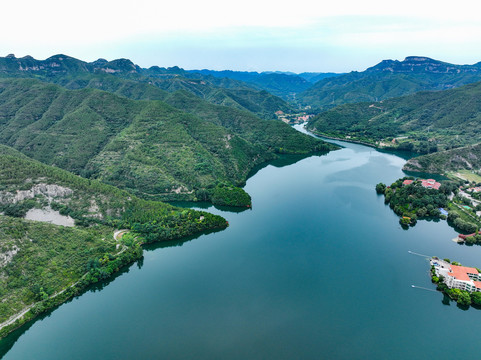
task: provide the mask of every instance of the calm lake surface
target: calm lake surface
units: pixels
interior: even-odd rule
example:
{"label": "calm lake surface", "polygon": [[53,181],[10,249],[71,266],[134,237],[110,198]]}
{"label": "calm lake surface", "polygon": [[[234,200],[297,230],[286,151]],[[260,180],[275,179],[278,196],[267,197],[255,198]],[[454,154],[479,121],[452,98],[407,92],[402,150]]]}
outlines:
{"label": "calm lake surface", "polygon": [[249,179],[245,188],[253,197],[253,209],[236,213],[222,211],[210,206],[208,210],[226,217],[231,226],[224,231],[205,235],[177,246],[148,248],[142,262],[132,266],[98,291],[90,291],[53,311],[49,315],[14,333],[0,343],[0,353],[6,359],[349,359],[427,359],[478,358],[481,327],[481,310],[462,310],[454,303],[445,302],[441,293],[415,288],[411,284],[434,290],[428,275],[429,265],[425,258],[409,254],[409,250],[423,254],[447,257],[469,266],[481,267],[481,246],[462,246],[451,241],[457,234],[444,222],[419,221],[415,227],[406,231],[401,228],[395,215],[374,191],[377,182],[389,183],[402,176],[403,159],[362,145],[342,143],[346,148],[321,156],[311,156],[285,167],[268,165]]}

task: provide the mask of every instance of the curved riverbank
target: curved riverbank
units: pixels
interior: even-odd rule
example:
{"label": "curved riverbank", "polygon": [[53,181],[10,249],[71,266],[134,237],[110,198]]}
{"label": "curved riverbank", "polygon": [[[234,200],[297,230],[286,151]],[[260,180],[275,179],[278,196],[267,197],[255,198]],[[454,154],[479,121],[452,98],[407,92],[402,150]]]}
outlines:
{"label": "curved riverbank", "polygon": [[[320,133],[306,128],[306,132],[307,131],[319,137],[335,140],[343,141],[351,143],[359,144],[370,147],[378,149],[385,149],[387,150],[392,148],[382,148],[374,144],[361,141],[357,140],[348,139],[344,138],[340,138],[326,135],[327,134]],[[396,149],[391,149],[394,150]]]}
{"label": "curved riverbank", "polygon": [[[139,234],[134,232],[136,237],[132,236],[128,241],[124,241],[125,234],[129,234],[131,230],[124,229],[114,231],[112,236],[118,244],[115,246],[116,254],[106,253],[100,258],[96,259],[92,259],[84,266],[89,270],[85,273],[75,282],[49,296],[45,293],[42,294],[43,299],[30,304],[0,324],[0,339],[46,312],[62,304],[72,298],[81,295],[92,285],[102,281],[110,279],[113,275],[129,265],[142,258],[143,254],[143,244],[145,240]],[[215,223],[211,224],[209,228],[204,228],[200,231],[188,232],[186,236],[170,238],[159,240],[157,242],[186,239],[187,241],[200,235],[221,229],[225,229],[228,225],[224,218],[205,213],[209,217],[214,217],[223,219],[222,227]],[[149,238],[148,244],[156,242]],[[203,217],[200,221],[204,221]]]}
{"label": "curved riverbank", "polygon": [[[88,287],[98,281],[95,277],[89,276],[91,273],[87,271],[79,280],[73,284],[52,295],[46,299],[32,304],[28,306],[18,313],[14,315],[0,325],[0,339],[27,323],[49,310],[58,306],[75,296],[82,294]],[[109,276],[117,272],[124,267],[140,259],[143,255],[141,246],[122,249],[115,256],[116,266]]]}
{"label": "curved riverbank", "polygon": [[[97,291],[90,291],[60,307],[25,330],[14,333],[4,341],[12,348],[0,348],[4,360],[63,359],[72,357],[110,360],[122,358],[158,358],[159,354],[170,359],[194,358],[199,359],[228,358],[232,360],[267,358],[285,359],[306,358],[360,359],[413,358],[443,358],[476,357],[478,352],[476,335],[481,329],[478,311],[459,311],[455,304],[444,303],[441,293],[412,288],[411,284],[435,290],[427,274],[426,260],[407,251],[453,258],[476,267],[481,257],[481,247],[460,246],[449,240],[457,235],[446,223],[421,222],[407,232],[398,225],[398,219],[372,190],[377,182],[391,183],[404,176],[401,170],[404,159],[360,145],[343,143],[346,147],[326,155],[305,158],[286,167],[266,166],[247,181],[246,188],[255,201],[252,210],[234,213],[222,211],[211,206],[204,210],[224,216],[230,225],[228,229],[204,236],[198,241],[144,247],[143,260]],[[432,327],[432,318],[440,318],[454,328],[471,330],[452,332],[450,342],[438,342],[445,334],[445,327]],[[466,344],[462,347],[452,347],[453,342]],[[348,337],[349,347],[340,346]]]}

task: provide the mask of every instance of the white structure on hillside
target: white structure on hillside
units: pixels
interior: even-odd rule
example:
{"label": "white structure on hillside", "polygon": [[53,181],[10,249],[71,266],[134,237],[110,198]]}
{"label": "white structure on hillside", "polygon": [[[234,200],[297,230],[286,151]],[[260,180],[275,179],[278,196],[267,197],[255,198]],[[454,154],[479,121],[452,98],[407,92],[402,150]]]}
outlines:
{"label": "white structure on hillside", "polygon": [[481,275],[476,268],[453,265],[447,262],[434,257],[430,261],[431,266],[434,266],[435,272],[437,277],[444,276],[444,283],[450,288],[456,288],[470,292],[476,291],[481,292]]}

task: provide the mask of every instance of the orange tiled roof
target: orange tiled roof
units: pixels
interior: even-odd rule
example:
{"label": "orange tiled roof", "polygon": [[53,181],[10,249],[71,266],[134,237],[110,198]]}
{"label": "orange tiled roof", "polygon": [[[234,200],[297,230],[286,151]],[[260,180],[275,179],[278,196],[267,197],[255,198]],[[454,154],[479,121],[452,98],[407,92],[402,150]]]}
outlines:
{"label": "orange tiled roof", "polygon": [[468,267],[453,265],[451,265],[452,272],[448,274],[452,276],[453,276],[458,280],[470,281],[470,279],[468,275],[467,274],[469,273],[478,274],[478,273],[477,269]]}
{"label": "orange tiled roof", "polygon": [[441,185],[438,181],[437,183],[434,179],[428,179],[426,180],[422,179],[421,182],[422,186],[426,188],[433,188],[437,190],[438,190]]}
{"label": "orange tiled roof", "polygon": [[473,281],[476,287],[476,288],[481,290],[481,281]]}

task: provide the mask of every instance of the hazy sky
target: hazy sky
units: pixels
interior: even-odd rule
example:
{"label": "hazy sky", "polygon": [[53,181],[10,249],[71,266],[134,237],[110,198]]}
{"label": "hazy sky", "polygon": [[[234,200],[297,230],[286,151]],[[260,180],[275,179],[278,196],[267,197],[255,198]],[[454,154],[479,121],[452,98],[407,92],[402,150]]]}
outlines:
{"label": "hazy sky", "polygon": [[107,59],[128,58],[143,67],[176,65],[188,69],[206,68],[219,70],[226,69],[264,71],[264,70],[337,72],[360,71],[385,59],[402,59],[411,55],[419,55],[459,64],[470,64],[481,61],[481,23],[478,10],[481,6],[475,1],[440,2],[416,0],[390,1],[358,1],[334,0],[326,4],[321,0],[264,1],[260,0],[227,1],[213,0],[196,1],[184,0],[171,1],[131,0],[85,0],[77,2],[54,0],[24,0],[2,2],[2,20],[0,24],[0,57],[13,52],[17,57],[31,55],[40,60],[61,52],[88,62],[101,57]]}

